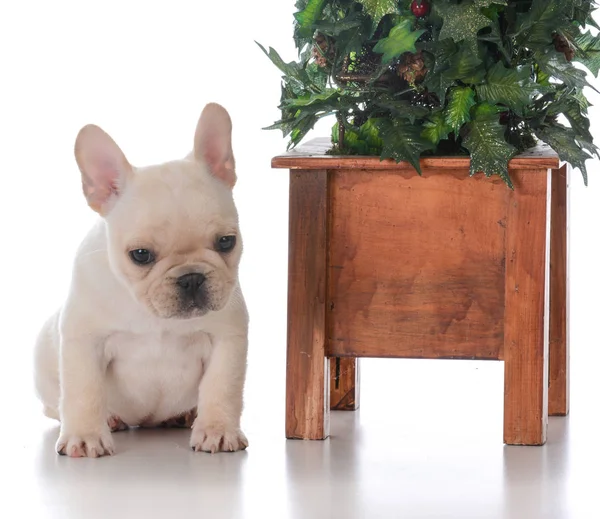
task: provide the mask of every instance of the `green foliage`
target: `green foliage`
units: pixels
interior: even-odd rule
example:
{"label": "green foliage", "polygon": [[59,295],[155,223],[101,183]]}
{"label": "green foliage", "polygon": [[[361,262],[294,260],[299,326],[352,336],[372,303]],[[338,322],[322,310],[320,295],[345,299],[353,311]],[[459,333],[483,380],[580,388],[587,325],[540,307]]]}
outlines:
{"label": "green foliage", "polygon": [[396,162],[405,161],[409,162],[416,170],[421,175],[421,170],[419,162],[419,158],[422,152],[433,148],[433,144],[420,135],[420,128],[411,123],[406,119],[397,118],[393,119],[385,118],[376,121],[383,144],[381,159],[389,158],[393,158]]}
{"label": "green foliage", "polygon": [[299,34],[305,37],[310,37],[314,31],[313,28],[313,24],[317,21],[321,14],[326,1],[327,0],[308,0],[305,8],[294,15],[296,21],[298,26],[298,30]]}
{"label": "green foliage", "polygon": [[600,35],[593,36],[589,31],[576,37],[574,42],[577,48],[575,59],[583,64],[591,71],[593,75],[597,77],[600,70]]}
{"label": "green foliage", "polygon": [[505,130],[499,123],[495,114],[487,114],[483,112],[468,125],[468,134],[464,141],[463,145],[470,153],[471,159],[470,172],[471,176],[482,171],[486,176],[499,175],[512,189],[512,183],[508,174],[508,162],[518,150],[506,142],[503,135]]}
{"label": "green foliage", "polygon": [[432,143],[433,145],[437,145],[442,140],[447,139],[448,135],[453,129],[446,121],[446,119],[441,112],[434,112],[423,124],[423,129],[421,136]]}
{"label": "green foliage", "polygon": [[525,108],[531,104],[533,97],[537,94],[546,90],[543,86],[535,83],[531,79],[531,72],[524,66],[517,66],[516,68],[508,69],[499,61],[488,71],[484,82],[476,88],[480,101],[504,105],[519,114],[523,114]]}
{"label": "green foliage", "polygon": [[[296,146],[322,117],[333,116],[336,121],[332,129],[332,153],[370,155],[407,161],[418,171],[421,156],[471,154],[471,174],[498,175],[512,188],[507,165],[513,156],[542,140],[554,148],[561,158],[580,170],[587,184],[586,160],[600,155],[592,137],[584,88],[589,87],[588,78],[600,75],[600,35],[595,36],[589,26],[599,29],[592,16],[597,8],[595,0],[429,0],[431,11],[423,18],[415,18],[410,9],[411,0],[296,0],[293,35],[299,58],[288,63],[273,49],[259,46],[282,74],[281,118],[267,128],[280,130],[289,140],[288,148]],[[592,72],[587,74],[578,64]]]}
{"label": "green foliage", "polygon": [[409,19],[404,19],[390,30],[389,36],[378,41],[373,50],[378,53],[383,54],[382,59],[382,63],[388,63],[406,52],[416,52],[415,43],[418,38],[426,31],[424,30],[412,30],[414,22]]}
{"label": "green foliage", "polygon": [[373,19],[373,26],[375,29],[383,17],[388,14],[398,13],[398,4],[397,0],[358,0],[358,3],[362,4],[366,13]]}
{"label": "green foliage", "polygon": [[445,122],[457,135],[463,125],[470,120],[470,110],[475,104],[475,92],[469,87],[457,87],[452,90],[450,94],[447,108],[445,110]]}

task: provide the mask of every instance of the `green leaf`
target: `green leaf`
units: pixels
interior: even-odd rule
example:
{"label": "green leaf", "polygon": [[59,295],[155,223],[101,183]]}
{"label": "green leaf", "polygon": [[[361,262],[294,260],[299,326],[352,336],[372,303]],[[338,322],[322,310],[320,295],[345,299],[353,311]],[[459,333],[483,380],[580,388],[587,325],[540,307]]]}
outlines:
{"label": "green leaf", "polygon": [[349,18],[355,22],[355,24],[348,23],[335,37],[336,53],[339,62],[352,53],[361,53],[365,42],[371,33],[372,29],[372,22],[370,18],[361,12],[350,13],[347,18]]}
{"label": "green leaf", "polygon": [[422,42],[418,42],[416,45],[417,48],[425,52],[427,57],[427,53],[432,55],[434,59],[433,66],[427,67],[431,70],[437,72],[445,70],[449,67],[451,58],[459,49],[452,39],[445,39],[445,40]]}
{"label": "green leaf", "polygon": [[373,31],[375,30],[383,17],[388,14],[398,13],[398,4],[397,0],[355,0],[363,5],[364,9],[373,21]]}
{"label": "green leaf", "polygon": [[438,1],[433,3],[434,12],[443,19],[443,24],[439,36],[439,41],[450,37],[457,43],[464,40],[472,54],[477,54],[477,33],[482,29],[491,25],[492,21],[481,12],[482,7],[486,7],[493,3],[505,3],[503,2],[494,2],[483,0],[464,0],[459,4]]}
{"label": "green leaf", "polygon": [[386,63],[406,52],[416,53],[415,42],[426,30],[412,30],[412,23],[409,19],[404,19],[390,30],[389,36],[378,41],[373,50],[377,53],[383,54],[382,61]]}
{"label": "green leaf", "polygon": [[436,112],[427,120],[423,124],[423,129],[421,133],[421,136],[436,146],[439,142],[439,141],[447,138],[449,133],[452,131],[452,127],[447,124],[442,112]]}
{"label": "green leaf", "polygon": [[409,120],[396,118],[397,119],[379,119],[376,123],[379,129],[380,135],[383,142],[383,149],[380,159],[393,158],[396,162],[405,161],[409,162],[419,174],[421,174],[420,161],[420,156],[423,151],[434,148],[433,144],[421,136],[420,129],[417,125],[410,124]]}
{"label": "green leaf", "polygon": [[330,88],[320,93],[315,93],[308,95],[304,95],[294,99],[287,100],[283,103],[285,107],[305,107],[314,105],[323,106],[323,107],[328,106],[335,107],[335,102],[339,97],[339,93],[337,89]]}
{"label": "green leaf", "polygon": [[558,53],[552,49],[543,53],[536,54],[536,59],[541,70],[563,83],[570,88],[575,88],[580,89],[587,85],[586,76],[585,71],[575,68],[571,63],[567,62],[563,53]]}
{"label": "green leaf", "polygon": [[[563,113],[578,138],[586,142],[592,142],[593,138],[590,132],[590,121],[583,113],[588,109],[581,106],[579,100],[570,95],[563,94],[562,96],[548,106],[547,115],[556,116]],[[594,150],[589,150],[593,152]]]}
{"label": "green leaf", "polygon": [[411,124],[414,124],[415,120],[424,117],[429,113],[429,109],[423,106],[414,105],[406,100],[400,100],[388,95],[384,95],[372,101],[374,107],[385,110],[390,112],[391,117],[407,118]]}
{"label": "green leaf", "polygon": [[325,90],[327,83],[328,75],[325,69],[314,62],[307,64],[306,69],[305,69],[308,77],[311,83],[321,91]]}
{"label": "green leaf", "polygon": [[370,27],[371,23],[367,16],[362,11],[355,11],[342,18],[331,21],[325,20],[316,22],[314,25],[319,32],[332,37],[336,37],[345,31],[359,28],[365,25],[365,21],[370,22],[366,24]]}
{"label": "green leaf", "polygon": [[298,33],[304,37],[310,37],[314,32],[313,24],[317,21],[323,10],[326,0],[308,0],[306,7],[302,10],[294,14],[294,17],[298,25]]}
{"label": "green leaf", "polygon": [[447,93],[447,89],[454,84],[454,79],[445,74],[449,67],[451,58],[456,54],[458,48],[451,38],[442,41],[432,42],[422,42],[417,44],[418,48],[423,50],[425,59],[429,61],[428,54],[432,55],[434,60],[433,65],[427,64],[428,71],[423,84],[429,92],[435,93],[443,107]]}
{"label": "green leaf", "polygon": [[[344,138],[343,153],[347,153],[361,155],[380,155],[382,149],[383,143],[379,135],[378,127],[369,119],[357,129],[346,127]],[[332,143],[338,144],[338,135],[339,123],[336,122],[332,129]]]}
{"label": "green leaf", "polygon": [[469,84],[477,84],[483,79],[485,72],[482,61],[476,55],[471,52],[467,46],[462,45],[457,53],[451,56],[449,63],[449,68],[443,73],[448,77],[452,79],[456,79]]}
{"label": "green leaf", "polygon": [[285,75],[285,79],[290,82],[292,87],[296,93],[303,93],[304,91],[314,89],[314,86],[310,80],[307,73],[300,64],[293,62],[285,63],[278,53],[270,47],[268,52],[260,43],[256,42],[257,44],[278,69]]}
{"label": "green leaf", "polygon": [[470,110],[475,104],[475,92],[469,87],[458,87],[451,90],[447,107],[444,114],[446,123],[454,132],[457,136],[462,125],[470,120]]}
{"label": "green leaf", "polygon": [[567,19],[564,15],[563,6],[559,4],[565,0],[533,0],[530,10],[527,14],[518,14],[514,34],[518,45],[524,47],[537,50],[543,49],[552,43],[552,35],[562,26]]}
{"label": "green leaf", "polygon": [[492,175],[499,175],[512,190],[513,186],[508,173],[508,164],[510,160],[517,152],[516,148],[506,142],[504,135],[504,127],[498,123],[497,119],[493,119],[489,117],[482,117],[474,120],[469,124],[469,133],[463,142],[463,146],[470,152],[471,159],[470,170],[471,176],[479,172],[483,172],[488,178]]}
{"label": "green leaf", "polygon": [[427,74],[423,84],[427,89],[430,92],[434,93],[438,98],[442,107],[445,103],[448,88],[454,84],[454,79],[448,77],[442,72],[435,72],[429,71]]}
{"label": "green leaf", "polygon": [[522,114],[524,109],[527,105],[531,104],[533,96],[537,93],[544,91],[545,87],[532,82],[530,78],[530,73],[527,67],[519,67],[512,69],[507,69],[498,61],[489,71],[486,78],[485,83],[476,87],[478,95],[481,101],[488,102],[492,104],[503,103],[518,113]]}
{"label": "green leaf", "polygon": [[574,59],[580,62],[589,69],[592,74],[597,77],[600,70],[600,35],[594,36],[589,31],[580,35],[574,42],[577,47],[577,50]]}
{"label": "green leaf", "polygon": [[479,39],[483,41],[487,41],[494,44],[501,53],[507,63],[510,63],[512,58],[512,51],[510,47],[511,42],[510,39],[505,40],[502,33],[499,20],[498,14],[494,12],[490,29],[491,29],[489,33],[480,35]]}
{"label": "green leaf", "polygon": [[292,131],[290,135],[290,141],[288,144],[287,148],[290,149],[294,148],[298,143],[300,143],[307,133],[313,129],[319,118],[318,116],[312,114],[298,120],[298,123]]}
{"label": "green leaf", "polygon": [[498,119],[498,114],[502,112],[506,111],[506,108],[484,102],[476,105],[472,111],[473,118],[481,120],[488,118],[496,120]]}
{"label": "green leaf", "polygon": [[585,160],[590,158],[581,148],[576,141],[574,131],[561,125],[556,124],[535,130],[536,136],[547,144],[558,154],[560,159],[568,163],[574,168],[579,168],[584,179],[584,183],[587,187],[588,181],[587,172]]}

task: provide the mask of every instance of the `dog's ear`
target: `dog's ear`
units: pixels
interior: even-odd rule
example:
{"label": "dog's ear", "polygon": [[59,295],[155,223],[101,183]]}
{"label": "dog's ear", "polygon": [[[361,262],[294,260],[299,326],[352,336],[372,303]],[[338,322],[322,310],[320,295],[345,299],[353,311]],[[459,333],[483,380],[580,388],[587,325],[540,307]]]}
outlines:
{"label": "dog's ear", "polygon": [[96,125],[86,125],[78,133],[75,144],[75,157],[81,173],[83,191],[89,206],[95,211],[102,215],[106,214],[110,203],[122,191],[127,179],[132,172],[132,168],[122,151],[110,136]]}
{"label": "dog's ear", "polygon": [[221,180],[232,189],[236,183],[235,164],[232,148],[232,124],[228,112],[221,106],[215,103],[209,103],[204,108],[197,124],[194,141],[194,155],[196,160],[205,162],[208,166],[212,175]]}

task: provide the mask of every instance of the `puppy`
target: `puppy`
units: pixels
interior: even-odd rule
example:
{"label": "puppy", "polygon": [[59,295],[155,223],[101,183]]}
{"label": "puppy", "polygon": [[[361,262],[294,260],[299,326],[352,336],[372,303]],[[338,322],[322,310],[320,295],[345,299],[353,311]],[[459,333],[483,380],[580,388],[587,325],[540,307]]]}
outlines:
{"label": "puppy", "polygon": [[43,325],[35,349],[35,385],[46,415],[62,423],[56,452],[73,457],[97,457],[115,453],[111,431],[133,426],[192,425],[190,445],[194,451],[237,451],[249,445],[240,427],[247,356],[248,316],[237,273],[243,246],[232,192],[236,179],[231,139],[232,122],[225,108],[209,103],[201,113],[195,134],[193,152],[183,159],[141,168],[132,166],[114,140],[96,125],[82,127],[75,141],[75,157],[81,173],[83,192],[90,207],[101,216],[82,243],[76,255],[68,297],[62,308]]}

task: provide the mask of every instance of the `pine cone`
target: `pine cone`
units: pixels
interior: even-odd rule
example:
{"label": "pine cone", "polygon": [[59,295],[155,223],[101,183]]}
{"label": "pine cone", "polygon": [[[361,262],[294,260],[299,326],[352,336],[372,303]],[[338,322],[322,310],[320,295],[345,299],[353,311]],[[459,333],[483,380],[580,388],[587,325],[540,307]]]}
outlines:
{"label": "pine cone", "polygon": [[318,33],[315,37],[315,44],[312,49],[312,55],[318,65],[322,67],[326,67],[329,60],[333,58],[335,53],[335,49],[333,43],[330,43],[324,35]]}
{"label": "pine cone", "polygon": [[416,84],[423,80],[427,73],[424,61],[422,57],[422,52],[415,53],[417,54],[407,53],[404,54],[401,61],[396,67],[397,74],[410,84]]}
{"label": "pine cone", "polygon": [[554,46],[556,51],[563,53],[568,61],[572,60],[575,54],[575,49],[571,45],[567,39],[557,33],[553,33],[553,40]]}

